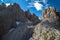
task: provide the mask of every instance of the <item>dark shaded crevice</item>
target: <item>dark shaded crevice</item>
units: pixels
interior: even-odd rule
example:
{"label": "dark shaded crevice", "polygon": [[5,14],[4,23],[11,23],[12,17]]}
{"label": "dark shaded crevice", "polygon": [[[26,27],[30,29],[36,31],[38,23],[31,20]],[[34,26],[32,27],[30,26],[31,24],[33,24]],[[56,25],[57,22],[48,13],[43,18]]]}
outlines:
{"label": "dark shaded crevice", "polygon": [[33,28],[29,28],[26,32],[24,36],[23,35],[23,40],[28,40],[32,37],[33,33]]}

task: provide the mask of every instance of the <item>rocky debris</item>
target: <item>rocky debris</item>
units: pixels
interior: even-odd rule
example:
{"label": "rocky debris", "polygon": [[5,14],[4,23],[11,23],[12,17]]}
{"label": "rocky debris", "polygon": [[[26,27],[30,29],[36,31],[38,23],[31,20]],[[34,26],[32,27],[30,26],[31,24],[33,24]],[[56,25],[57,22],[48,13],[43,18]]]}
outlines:
{"label": "rocky debris", "polygon": [[[60,40],[60,31],[54,28],[50,28],[50,25],[46,24],[48,25],[46,28],[46,25],[43,25],[39,27],[40,26],[36,26],[34,30],[34,32],[32,36],[29,40]],[[53,27],[52,25],[51,27]],[[47,29],[47,27],[48,27],[48,28]]]}
{"label": "rocky debris", "polygon": [[30,36],[31,37],[33,33],[33,28],[27,28],[29,27],[25,25],[23,26],[24,25],[20,26],[13,30],[9,32],[5,35],[3,36],[2,40],[29,40]]}
{"label": "rocky debris", "polygon": [[29,40],[60,40],[60,20],[59,22],[60,18],[60,12],[56,11],[56,9],[52,7],[47,8],[49,9],[44,10],[42,16],[41,21],[42,19],[41,23],[40,23],[35,27],[34,32],[32,36]]}

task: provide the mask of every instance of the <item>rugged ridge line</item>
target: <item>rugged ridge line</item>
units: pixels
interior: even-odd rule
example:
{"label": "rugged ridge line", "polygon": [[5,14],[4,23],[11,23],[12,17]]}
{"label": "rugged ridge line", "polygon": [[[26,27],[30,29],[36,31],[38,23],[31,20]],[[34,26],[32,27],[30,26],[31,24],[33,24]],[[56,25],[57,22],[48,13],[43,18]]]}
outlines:
{"label": "rugged ridge line", "polygon": [[60,12],[57,12],[59,11],[54,8],[55,7],[50,7],[48,8],[43,11],[43,12],[41,20],[42,20],[41,23],[40,23],[35,27],[34,32],[32,36],[29,40],[60,40]]}

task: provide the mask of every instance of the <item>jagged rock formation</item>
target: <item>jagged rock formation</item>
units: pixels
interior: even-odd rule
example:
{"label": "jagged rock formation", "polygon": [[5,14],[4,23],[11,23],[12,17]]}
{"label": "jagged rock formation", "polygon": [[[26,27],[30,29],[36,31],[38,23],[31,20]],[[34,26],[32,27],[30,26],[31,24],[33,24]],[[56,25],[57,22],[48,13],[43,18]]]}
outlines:
{"label": "jagged rock formation", "polygon": [[29,11],[28,9],[25,13],[21,8],[20,8],[18,4],[14,3],[14,4],[7,7],[8,10],[12,12],[14,12],[14,13],[16,17],[16,21],[27,22],[27,21],[36,22],[37,24],[38,20],[40,21],[36,15],[34,14],[32,15]]}
{"label": "jagged rock formation", "polygon": [[[0,35],[1,35],[6,34],[4,33],[8,32],[9,29],[15,27],[16,27],[16,22],[15,24],[16,20],[15,22],[15,17],[14,13],[13,13],[6,8],[5,5],[5,4],[1,5],[0,6],[2,6],[1,10],[2,9],[0,12],[0,15],[2,19],[0,19],[4,21],[3,22],[2,21],[3,25],[2,31],[3,30],[2,32],[0,30],[0,33],[1,33],[3,34],[1,34]],[[1,25],[0,27],[2,27]]]}
{"label": "jagged rock formation", "polygon": [[39,24],[35,27],[34,32],[32,36],[29,40],[60,40],[60,20],[59,22],[60,18],[60,12],[58,12],[55,8],[51,7],[49,7],[49,8],[44,10],[43,13],[41,20],[42,20],[40,24]]}
{"label": "jagged rock formation", "polygon": [[[16,21],[20,21],[20,22],[28,22],[29,21],[29,22],[35,23],[35,24],[37,23],[40,22],[40,20],[38,18],[35,14],[32,14],[29,12],[29,10],[25,12],[19,6],[18,4],[14,3],[13,5],[8,6],[7,8],[5,4],[0,5],[0,38],[2,36],[2,38],[3,40],[60,40],[60,12],[54,8],[55,8],[51,7],[48,8],[48,9],[46,9],[43,11],[42,18],[41,18],[41,23],[38,24],[34,26],[23,25],[16,28],[14,28],[14,30],[10,32],[10,30],[11,28],[16,27]],[[34,28],[34,27],[36,27]],[[7,32],[9,32],[7,33]],[[3,36],[2,35],[3,35]],[[32,37],[31,36],[32,36]],[[31,38],[30,38],[31,37]]]}
{"label": "jagged rock formation", "polygon": [[19,21],[24,22],[28,21],[23,10],[19,7],[19,5],[15,3],[13,6],[14,11],[16,14],[16,21]]}
{"label": "jagged rock formation", "polygon": [[[29,22],[37,23],[39,19],[37,18],[37,16],[34,14],[34,15],[32,15],[27,11],[28,13],[27,14],[19,7],[19,5],[15,3],[13,5],[10,5],[7,8],[6,5],[3,3],[0,5],[0,36],[2,36],[5,35],[11,28],[16,28],[16,21],[20,21],[20,22],[28,22],[29,21]],[[28,14],[30,14],[31,17],[29,19]],[[32,17],[32,18],[31,18]]]}
{"label": "jagged rock formation", "polygon": [[40,21],[37,16],[33,13],[32,15],[29,10],[25,12],[26,18],[29,18],[27,19],[31,21],[35,24],[36,24],[40,22]]}
{"label": "jagged rock formation", "polygon": [[[14,30],[13,31],[10,30],[11,28],[16,27],[16,21],[20,21],[20,22],[28,22],[28,21],[36,24],[37,23],[40,22],[40,20],[38,18],[35,14],[30,14],[29,10],[25,12],[19,6],[19,5],[15,3],[15,4],[9,6],[7,8],[5,4],[0,5],[0,38],[2,36],[2,38],[3,40],[60,40],[60,12],[53,7],[50,7],[48,9],[46,9],[43,11],[42,18],[41,18],[41,23],[38,24],[34,26],[23,25],[16,28],[14,28]],[[9,32],[7,33],[7,32]],[[35,27],[35,28],[34,28]],[[3,35],[3,36],[2,35]],[[32,37],[31,36],[32,36]],[[31,37],[31,38],[30,38]]]}
{"label": "jagged rock formation", "polygon": [[57,21],[59,19],[58,15],[55,15],[59,13],[56,13],[56,9],[52,7],[49,7],[49,8],[43,11],[42,19],[45,20],[43,19],[48,19],[50,21],[51,20],[53,22]]}

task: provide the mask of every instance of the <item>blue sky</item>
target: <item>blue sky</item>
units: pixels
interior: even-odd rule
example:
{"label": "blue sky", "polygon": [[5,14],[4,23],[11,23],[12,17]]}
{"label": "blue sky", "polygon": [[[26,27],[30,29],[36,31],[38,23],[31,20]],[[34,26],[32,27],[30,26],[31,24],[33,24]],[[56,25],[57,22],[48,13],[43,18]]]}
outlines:
{"label": "blue sky", "polygon": [[49,7],[47,6],[52,6],[56,8],[58,10],[60,10],[60,0],[0,0],[0,3],[4,2],[5,3],[11,3],[11,4],[15,2],[20,5],[21,9],[25,10],[23,11],[30,10],[30,11],[33,15],[34,12],[38,17],[41,17],[42,13],[43,10],[47,8]]}

